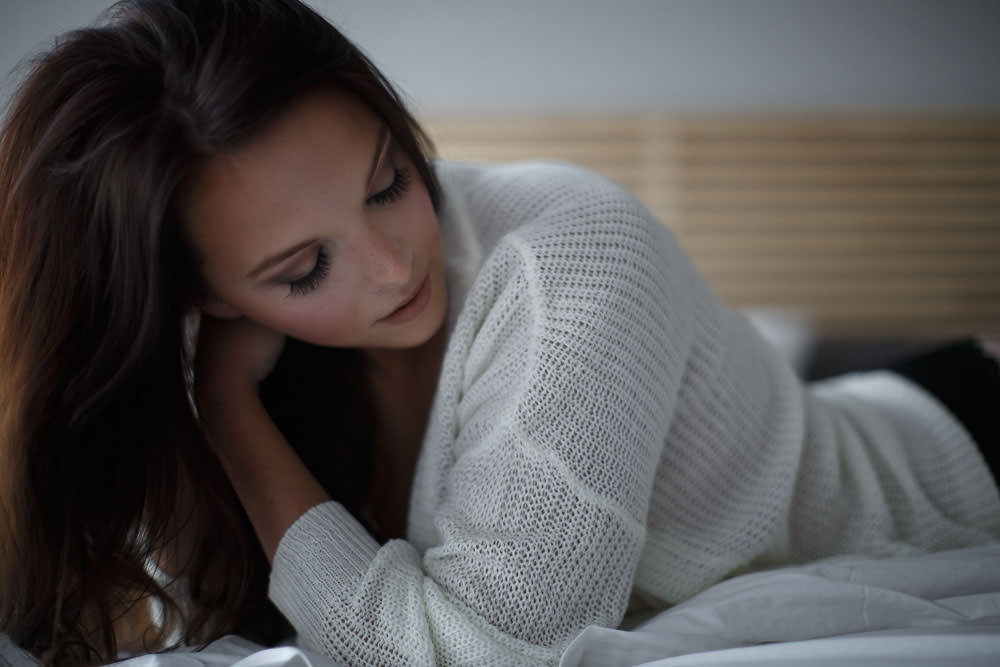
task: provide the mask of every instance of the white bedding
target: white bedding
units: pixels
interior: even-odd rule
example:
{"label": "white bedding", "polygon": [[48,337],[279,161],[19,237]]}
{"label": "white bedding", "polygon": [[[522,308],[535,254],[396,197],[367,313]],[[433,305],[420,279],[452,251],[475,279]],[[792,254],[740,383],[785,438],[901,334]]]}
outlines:
{"label": "white bedding", "polygon": [[[628,631],[591,627],[580,634],[565,651],[560,667],[655,667],[756,665],[841,667],[848,665],[900,666],[955,665],[966,667],[1000,665],[1000,544],[908,558],[830,562],[745,575],[720,583],[683,604],[657,614]],[[340,667],[325,657],[294,647],[266,649],[236,637],[227,637],[199,652],[185,651],[136,657],[117,664],[132,667]],[[0,665],[21,665],[11,647],[0,641]]]}
{"label": "white bedding", "polygon": [[561,667],[619,666],[676,667],[683,665],[775,664],[780,665],[1000,665],[1000,544],[908,558],[832,562],[745,575],[720,583],[686,602],[653,617],[629,631],[592,627],[580,634],[564,654]]}

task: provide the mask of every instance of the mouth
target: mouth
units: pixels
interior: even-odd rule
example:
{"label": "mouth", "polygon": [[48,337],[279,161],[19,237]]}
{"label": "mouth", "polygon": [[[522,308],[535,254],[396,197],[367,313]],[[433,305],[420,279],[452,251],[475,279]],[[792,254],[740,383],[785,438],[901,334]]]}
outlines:
{"label": "mouth", "polygon": [[413,293],[394,310],[386,316],[376,320],[380,323],[398,324],[412,320],[420,314],[429,301],[430,297],[430,277],[428,274]]}

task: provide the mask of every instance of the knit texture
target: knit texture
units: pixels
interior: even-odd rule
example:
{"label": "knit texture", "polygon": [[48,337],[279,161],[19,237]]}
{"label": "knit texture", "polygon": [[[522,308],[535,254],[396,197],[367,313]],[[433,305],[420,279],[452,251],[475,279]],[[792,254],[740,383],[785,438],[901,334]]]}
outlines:
{"label": "knit texture", "polygon": [[616,626],[632,601],[661,606],[683,600],[737,570],[842,555],[889,555],[987,543],[1000,537],[1000,497],[971,438],[934,398],[890,372],[856,375],[807,389],[743,318],[721,305],[667,230],[632,196],[600,177],[577,168],[548,164],[483,166],[443,163],[436,165],[446,194],[440,222],[446,252],[450,306],[448,346],[414,481],[407,539],[380,546],[334,501],[312,508],[285,533],[274,560],[270,595],[309,645],[349,664],[531,665],[557,663],[562,648],[588,624]]}

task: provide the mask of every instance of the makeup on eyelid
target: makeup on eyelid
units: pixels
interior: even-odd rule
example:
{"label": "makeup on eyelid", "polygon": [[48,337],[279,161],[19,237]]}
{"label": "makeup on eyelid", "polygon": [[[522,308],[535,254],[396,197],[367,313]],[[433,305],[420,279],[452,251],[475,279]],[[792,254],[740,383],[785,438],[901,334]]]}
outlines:
{"label": "makeup on eyelid", "polygon": [[404,195],[409,185],[410,180],[409,171],[403,168],[393,168],[393,181],[391,185],[383,190],[372,195],[369,200],[372,204],[382,206],[388,205],[394,202]]}
{"label": "makeup on eyelid", "polygon": [[[314,290],[329,273],[330,255],[323,245],[318,245],[316,259],[313,266],[307,274],[291,279],[278,279],[279,283],[287,285],[289,289],[289,296],[302,296]],[[372,205],[381,206],[387,206],[404,196],[409,185],[409,173],[407,169],[393,167],[393,180],[388,187],[370,196],[365,202]],[[391,138],[387,145],[391,144]]]}
{"label": "makeup on eyelid", "polygon": [[328,275],[330,266],[330,259],[328,251],[322,245],[317,248],[317,257],[313,268],[304,276],[286,282],[289,288],[289,296],[302,295],[306,294],[315,289],[324,278]]}

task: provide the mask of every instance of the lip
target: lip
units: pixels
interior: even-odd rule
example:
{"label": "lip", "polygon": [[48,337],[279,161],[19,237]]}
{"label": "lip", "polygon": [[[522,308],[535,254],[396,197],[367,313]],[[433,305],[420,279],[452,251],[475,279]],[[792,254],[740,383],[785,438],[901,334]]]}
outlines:
{"label": "lip", "polygon": [[379,323],[394,324],[399,324],[407,322],[419,316],[427,305],[430,299],[430,277],[428,274],[424,279],[416,291],[388,315],[378,320]]}

